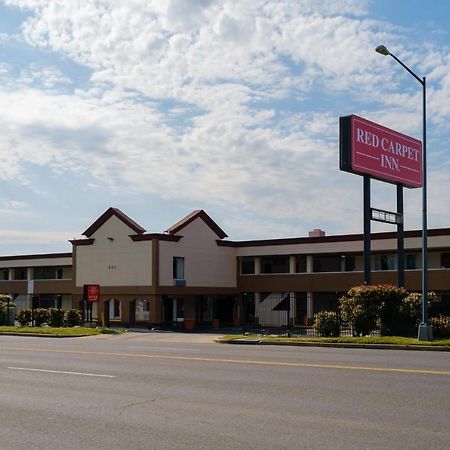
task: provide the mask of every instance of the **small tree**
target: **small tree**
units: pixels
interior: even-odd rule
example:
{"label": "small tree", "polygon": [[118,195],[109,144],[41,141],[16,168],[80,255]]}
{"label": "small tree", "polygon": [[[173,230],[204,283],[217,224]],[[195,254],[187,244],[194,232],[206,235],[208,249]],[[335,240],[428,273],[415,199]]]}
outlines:
{"label": "small tree", "polygon": [[339,300],[341,313],[344,320],[348,321],[352,328],[354,335],[368,335],[373,329],[380,328],[382,334],[394,334],[400,319],[399,309],[402,299],[406,297],[408,293],[405,289],[390,285],[362,285],[351,288],[346,295]]}

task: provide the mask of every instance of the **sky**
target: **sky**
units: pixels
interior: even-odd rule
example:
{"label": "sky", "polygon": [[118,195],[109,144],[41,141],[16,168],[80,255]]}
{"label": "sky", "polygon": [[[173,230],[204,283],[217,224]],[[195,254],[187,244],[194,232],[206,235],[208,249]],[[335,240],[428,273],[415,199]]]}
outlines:
{"label": "sky", "polygon": [[[118,208],[150,232],[162,232],[195,209],[204,209],[233,240],[260,239],[305,236],[316,227],[330,234],[362,233],[362,177],[339,170],[339,117],[353,113],[421,140],[422,136],[422,86],[393,60],[373,51],[381,43],[427,81],[428,228],[450,227],[450,30],[450,2],[443,0],[329,0],[0,0],[0,255],[11,255],[71,251],[70,239],[77,238],[110,206]],[[405,230],[422,228],[422,189],[405,189]],[[372,207],[396,211],[396,188],[390,184],[372,181]],[[372,222],[372,231],[396,231],[392,226]]]}

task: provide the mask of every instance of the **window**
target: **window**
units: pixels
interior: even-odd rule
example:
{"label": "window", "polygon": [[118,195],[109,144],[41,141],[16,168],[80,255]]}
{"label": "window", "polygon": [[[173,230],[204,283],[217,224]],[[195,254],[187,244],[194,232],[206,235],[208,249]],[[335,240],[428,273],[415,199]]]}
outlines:
{"label": "window", "polygon": [[8,280],[9,278],[9,269],[2,269],[0,273],[0,279],[3,280]]}
{"label": "window", "polygon": [[15,268],[14,271],[14,280],[26,280],[27,278],[27,269],[25,268]]}
{"label": "window", "polygon": [[417,269],[416,258],[416,254],[407,254],[406,257],[406,269]]}
{"label": "window", "polygon": [[281,255],[279,256],[265,256],[261,257],[261,273],[271,274],[272,273],[289,273],[290,264],[289,263],[290,257],[287,255]]}
{"label": "window", "polygon": [[340,272],[342,269],[342,260],[341,255],[317,255],[313,257],[313,272]]}
{"label": "window", "polygon": [[112,299],[113,308],[112,309],[112,318],[115,319],[120,319],[121,315],[121,304],[120,300],[116,299]]}
{"label": "window", "polygon": [[295,258],[295,272],[298,273],[306,273],[307,271],[307,259],[306,255],[296,255]]}
{"label": "window", "polygon": [[376,255],[375,258],[375,270],[396,270],[397,268],[397,257],[394,255]]}
{"label": "window", "polygon": [[149,314],[150,308],[149,301],[145,299],[136,299],[135,304],[135,320],[138,321],[148,321],[149,319]]}
{"label": "window", "polygon": [[347,272],[356,270],[355,269],[355,257],[353,256],[343,256],[345,255],[341,256],[342,262],[341,270]]}
{"label": "window", "polygon": [[183,279],[185,278],[184,269],[184,264],[185,262],[184,257],[173,257],[173,278],[176,279]]}
{"label": "window", "polygon": [[441,268],[450,268],[450,253],[441,253]]}
{"label": "window", "polygon": [[[57,277],[57,271],[58,269],[54,267],[36,267],[33,272],[33,276],[35,280],[49,280],[56,279]],[[62,272],[61,275],[62,277]]]}
{"label": "window", "polygon": [[242,257],[241,260],[241,274],[254,274],[255,272],[255,258],[253,257]]}

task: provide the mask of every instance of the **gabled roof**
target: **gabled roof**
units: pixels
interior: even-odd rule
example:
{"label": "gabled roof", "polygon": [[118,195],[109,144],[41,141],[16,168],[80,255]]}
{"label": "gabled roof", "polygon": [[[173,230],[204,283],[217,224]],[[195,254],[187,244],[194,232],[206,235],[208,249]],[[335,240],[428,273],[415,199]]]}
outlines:
{"label": "gabled roof", "polygon": [[211,218],[204,210],[194,210],[194,211],[178,222],[168,229],[165,233],[173,234],[177,233],[184,228],[189,224],[198,218],[202,219],[216,234],[220,239],[227,237],[227,235]]}
{"label": "gabled roof", "polygon": [[110,218],[113,216],[115,216],[134,231],[138,234],[143,234],[146,230],[117,208],[110,207],[107,211],[100,216],[86,231],[84,231],[83,235],[89,238]]}

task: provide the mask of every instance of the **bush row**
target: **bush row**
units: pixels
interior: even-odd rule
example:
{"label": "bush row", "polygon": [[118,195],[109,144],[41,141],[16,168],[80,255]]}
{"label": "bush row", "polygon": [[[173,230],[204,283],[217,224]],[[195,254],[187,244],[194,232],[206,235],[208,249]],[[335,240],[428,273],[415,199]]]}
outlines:
{"label": "bush row", "polygon": [[20,324],[22,326],[28,326],[32,324],[35,326],[39,327],[45,324],[51,327],[60,327],[65,326],[72,327],[81,325],[82,321],[82,315],[80,310],[76,309],[71,309],[66,312],[64,309],[56,308],[38,308],[33,310],[30,309],[22,310],[17,314],[16,319]]}
{"label": "bush row", "polygon": [[[378,329],[382,335],[389,335],[412,336],[416,335],[421,318],[422,295],[418,293],[410,293],[404,289],[389,285],[362,285],[351,288],[344,296],[339,299],[339,311],[341,318],[349,324],[355,336],[369,335],[372,330]],[[322,311],[315,315],[314,328],[318,336],[339,336],[340,322],[337,312]],[[450,336],[450,317],[431,318],[431,323],[436,337]],[[435,299],[435,294],[431,291],[428,295],[429,303]]]}

